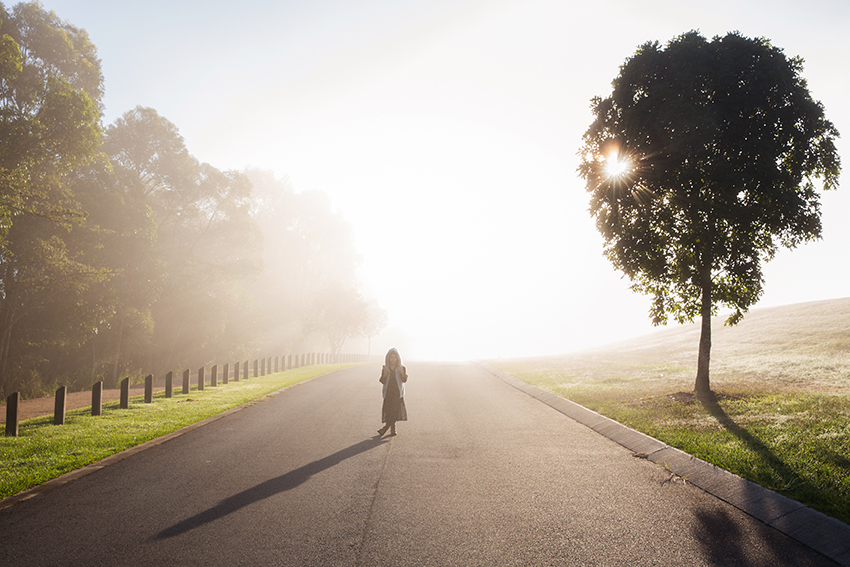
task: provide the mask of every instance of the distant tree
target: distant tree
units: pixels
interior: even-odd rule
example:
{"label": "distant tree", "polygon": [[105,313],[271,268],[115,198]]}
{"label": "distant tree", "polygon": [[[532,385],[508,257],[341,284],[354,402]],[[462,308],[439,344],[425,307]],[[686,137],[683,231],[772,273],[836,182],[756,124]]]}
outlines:
{"label": "distant tree", "polygon": [[790,248],[821,236],[820,205],[815,180],[825,189],[836,189],[841,166],[834,142],[839,132],[825,119],[823,105],[813,100],[801,75],[803,60],[787,57],[765,39],[749,39],[734,32],[708,41],[694,30],[670,41],[664,49],[657,42],[645,44],[622,65],[609,97],[592,99],[594,121],[584,136],[579,171],[590,194],[590,211],[604,240],[604,255],[631,279],[633,290],[654,296],[651,313],[654,324],[665,324],[671,314],[680,323],[702,318],[695,392],[709,394],[710,319],[721,305],[733,309],[726,324],[736,324],[763,293],[762,262],[773,258],[778,246]]}
{"label": "distant tree", "polygon": [[347,339],[361,335],[364,324],[368,319],[368,304],[355,289],[349,287],[345,288],[328,288],[321,289],[315,296],[305,324],[305,329],[308,333],[312,332],[322,335],[327,339],[332,355],[338,355]]}
{"label": "distant tree", "polygon": [[362,336],[347,327],[341,335],[331,331],[335,338],[329,338],[329,328],[341,328],[334,321],[346,320],[349,306],[342,302],[333,301],[331,297],[350,297],[349,290],[357,287],[358,276],[356,272],[360,259],[354,246],[354,238],[351,226],[340,214],[333,211],[329,198],[323,193],[316,191],[295,192],[288,180],[276,178],[272,172],[254,169],[245,172],[252,183],[252,216],[260,227],[263,237],[263,268],[257,279],[248,287],[256,308],[254,328],[262,334],[257,347],[273,353],[276,349],[303,348],[302,340],[311,334],[340,347],[348,336]]}
{"label": "distant tree", "polygon": [[371,340],[381,332],[387,326],[387,311],[381,307],[376,302],[372,301],[367,303],[366,317],[362,325],[361,330],[362,335],[368,339],[368,355],[371,356]]}

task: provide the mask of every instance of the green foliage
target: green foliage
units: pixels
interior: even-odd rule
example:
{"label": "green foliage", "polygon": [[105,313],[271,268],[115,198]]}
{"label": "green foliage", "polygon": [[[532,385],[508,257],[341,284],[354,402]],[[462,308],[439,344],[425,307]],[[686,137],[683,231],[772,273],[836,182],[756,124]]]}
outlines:
{"label": "green foliage", "polygon": [[101,379],[114,386],[121,376],[161,375],[178,367],[195,367],[215,358],[253,357],[257,352],[278,353],[321,349],[327,339],[336,350],[348,335],[366,333],[364,304],[357,291],[357,258],[350,225],[332,210],[327,196],[318,192],[296,193],[266,172],[222,171],[191,156],[176,125],[150,108],[138,107],[125,113],[103,131],[101,123],[102,77],[96,51],[85,33],[34,2],[19,4],[10,13],[0,4],[0,396],[16,390],[33,397],[63,384],[81,390]]}
{"label": "green foliage", "polygon": [[100,101],[102,94],[102,77],[96,53],[85,32],[66,23],[37,3],[24,3],[16,6],[10,14],[0,5],[0,392],[11,392],[12,376],[30,374],[22,366],[26,357],[20,355],[24,342],[14,340],[13,333],[23,320],[47,308],[57,295],[67,294],[71,297],[105,276],[104,272],[81,261],[76,252],[65,241],[62,232],[83,221],[85,214],[77,208],[64,182],[64,176],[92,160],[100,142]]}
{"label": "green foliage", "polygon": [[[603,237],[605,255],[632,280],[634,290],[654,296],[651,314],[654,324],[665,324],[670,316],[680,323],[715,314],[719,305],[731,308],[730,324],[737,323],[763,292],[762,262],[772,259],[778,246],[791,247],[821,236],[820,204],[815,181],[825,189],[836,188],[841,165],[834,143],[839,133],[825,117],[822,105],[811,98],[801,74],[802,60],[789,58],[765,39],[749,39],[734,33],[708,41],[694,31],[671,40],[663,50],[658,43],[647,43],[623,64],[609,97],[593,99],[594,121],[584,136],[579,170],[590,194],[590,210]],[[606,167],[606,159],[613,155],[629,164],[624,172],[612,175]],[[705,355],[705,384],[707,389],[707,351]]]}
{"label": "green foliage", "polygon": [[98,176],[105,192],[114,196],[115,204],[125,215],[120,226],[108,210],[96,222],[119,237],[110,256],[116,271],[113,314],[101,325],[99,340],[117,350],[122,370],[163,373],[169,369],[230,352],[233,347],[251,340],[251,329],[240,328],[241,337],[231,324],[246,305],[243,295],[245,283],[256,276],[260,268],[260,239],[256,225],[250,217],[251,185],[244,173],[220,171],[210,165],[199,163],[188,151],[176,126],[151,108],[136,107],[107,128],[103,150],[110,160],[111,170]]}

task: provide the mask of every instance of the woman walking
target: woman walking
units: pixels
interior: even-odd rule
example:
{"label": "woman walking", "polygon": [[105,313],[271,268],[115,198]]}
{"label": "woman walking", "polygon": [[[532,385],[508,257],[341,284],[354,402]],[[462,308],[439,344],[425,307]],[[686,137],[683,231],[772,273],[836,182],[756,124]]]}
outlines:
{"label": "woman walking", "polygon": [[406,368],[402,364],[401,358],[396,348],[391,348],[386,355],[380,381],[383,385],[382,422],[386,424],[377,433],[382,436],[390,429],[392,435],[396,435],[396,421],[407,421],[407,414],[404,399],[404,385],[407,380]]}

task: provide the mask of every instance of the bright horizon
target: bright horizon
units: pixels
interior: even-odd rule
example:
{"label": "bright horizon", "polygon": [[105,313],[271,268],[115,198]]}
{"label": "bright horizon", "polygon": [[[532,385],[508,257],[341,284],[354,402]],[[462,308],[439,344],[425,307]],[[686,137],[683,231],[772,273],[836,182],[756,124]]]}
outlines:
{"label": "bright horizon", "polygon": [[[844,137],[837,144],[843,158],[850,126],[846,97],[850,84],[846,54],[850,52],[850,5],[840,0],[788,1],[649,2],[604,1],[591,4],[551,1],[480,1],[256,2],[148,2],[131,7],[104,0],[43,0],[44,7],[88,33],[104,65],[106,125],[137,105],[152,107],[180,129],[190,153],[220,169],[262,168],[289,179],[296,191],[322,190],[354,229],[365,290],[389,312],[389,328],[382,340],[373,340],[373,353],[394,343],[406,358],[450,360],[558,354],[651,332],[648,297],[635,294],[601,254],[602,242],[587,211],[587,195],[576,171],[581,136],[590,124],[590,98],[608,95],[619,66],[645,41],[666,41],[694,28],[708,38],[736,30],[749,37],[767,37],[789,56],[802,56],[809,90]],[[765,296],[753,308],[850,296],[846,246],[850,239],[850,188],[822,194],[823,240],[780,253],[766,268]]]}

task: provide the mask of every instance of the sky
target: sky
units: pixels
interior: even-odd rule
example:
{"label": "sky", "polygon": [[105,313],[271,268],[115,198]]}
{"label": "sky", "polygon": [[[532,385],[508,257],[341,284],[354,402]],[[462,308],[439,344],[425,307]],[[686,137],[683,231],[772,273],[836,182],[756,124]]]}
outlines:
{"label": "sky", "polygon": [[[608,95],[620,65],[644,42],[669,40],[694,28],[708,38],[736,30],[749,37],[767,37],[789,56],[803,56],[809,90],[841,133],[850,136],[850,64],[850,4],[844,0],[595,1],[582,3],[565,0],[329,0],[325,1],[43,0],[44,7],[89,33],[103,63],[106,124],[138,105],[151,107],[178,126],[192,155],[220,169],[263,168],[290,180],[296,191],[321,190],[354,228],[364,292],[388,311],[390,325],[383,340],[396,342],[407,358],[454,360],[560,354],[652,332],[648,297],[632,293],[627,282],[602,255],[602,241],[589,215],[587,194],[576,170],[581,136],[591,123],[590,99]],[[780,254],[765,267],[765,294],[755,308],[850,296],[846,246],[850,239],[850,187],[822,194],[823,239]],[[837,147],[847,166],[847,140],[840,139]]]}

